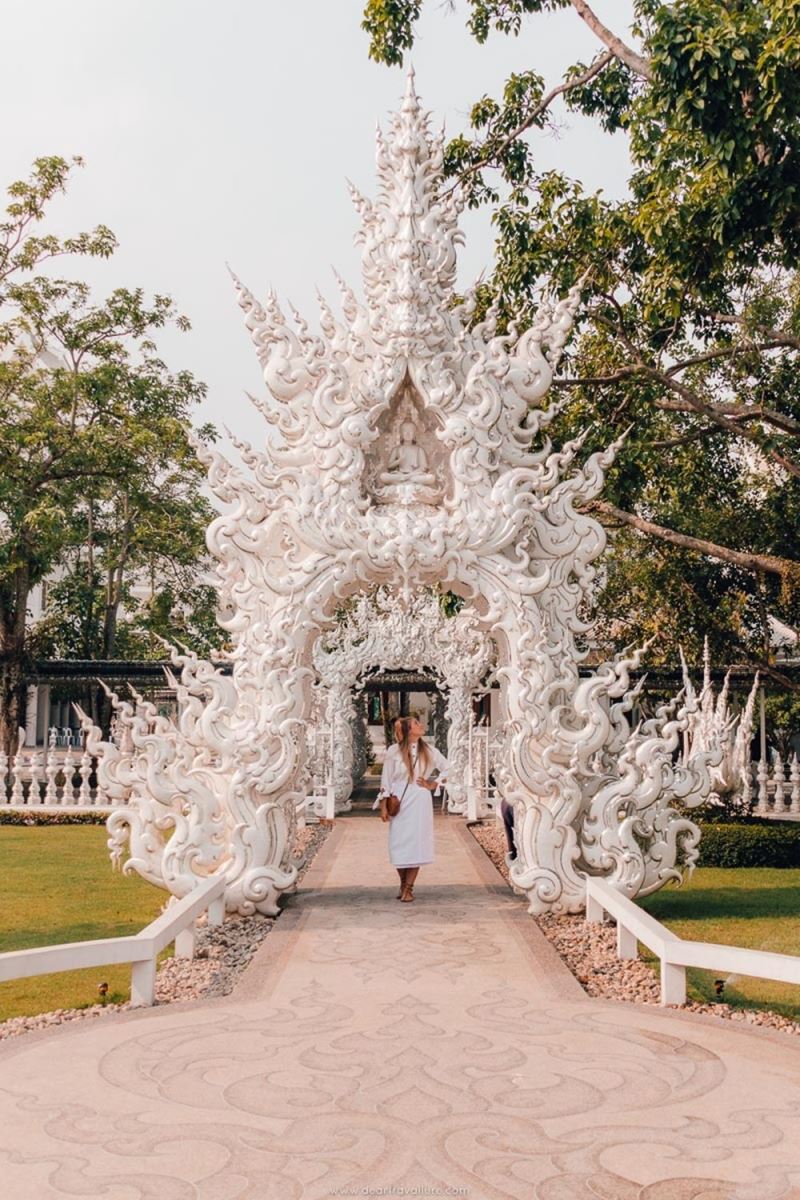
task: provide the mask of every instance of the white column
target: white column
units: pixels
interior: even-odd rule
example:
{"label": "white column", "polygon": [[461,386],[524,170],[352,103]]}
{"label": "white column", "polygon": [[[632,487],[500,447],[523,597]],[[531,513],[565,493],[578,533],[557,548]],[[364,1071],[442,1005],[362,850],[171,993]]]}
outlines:
{"label": "white column", "polygon": [[36,744],[47,746],[50,721],[49,717],[50,705],[50,684],[45,684],[40,687],[39,692],[37,710],[36,739]]}
{"label": "white column", "polygon": [[39,690],[38,685],[30,685],[27,689],[26,702],[25,735],[25,745],[29,747],[35,747],[37,743],[38,699],[38,694]]}

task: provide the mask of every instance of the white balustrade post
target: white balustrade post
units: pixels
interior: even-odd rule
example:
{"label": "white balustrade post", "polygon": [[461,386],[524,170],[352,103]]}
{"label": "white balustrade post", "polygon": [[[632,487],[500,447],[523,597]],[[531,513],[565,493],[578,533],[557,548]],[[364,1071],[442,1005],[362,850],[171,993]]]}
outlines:
{"label": "white balustrade post", "polygon": [[73,802],[73,788],[72,784],[74,769],[74,763],[71,742],[67,747],[62,766],[62,770],[64,777],[64,783],[62,791],[61,805],[71,805]]}
{"label": "white balustrade post", "polygon": [[628,929],[618,919],[617,924],[617,957],[621,960],[633,960],[638,958],[638,938]]}
{"label": "white balustrade post", "polygon": [[21,749],[25,735],[24,729],[20,729],[17,750],[14,756],[11,772],[12,776],[11,803],[14,805],[22,805],[25,799],[24,795],[23,782],[24,760]]}
{"label": "white balustrade post", "polygon": [[784,785],[785,781],[783,761],[778,753],[774,766],[774,797],[773,810],[776,814],[785,812],[786,808],[784,800]]}
{"label": "white balustrade post", "polygon": [[28,766],[29,775],[28,800],[28,804],[40,804],[40,799],[39,781],[42,768],[42,763],[38,753],[35,751],[29,755]]}
{"label": "white balustrade post", "polygon": [[672,1005],[684,1005],[686,1001],[686,971],[685,967],[665,962],[662,958],[660,970],[660,1002],[661,1006]]}
{"label": "white balustrade post", "polygon": [[467,822],[475,822],[478,820],[478,816],[480,789],[471,783],[467,786]]}
{"label": "white balustrade post", "polygon": [[4,805],[8,803],[8,757],[5,751],[0,750],[0,805]]}
{"label": "white balustrade post", "polygon": [[52,737],[46,753],[44,774],[45,773],[46,784],[44,796],[44,803],[47,805],[55,805],[57,801],[56,776],[58,771],[58,762],[55,749],[55,741]]}
{"label": "white balustrade post", "polygon": [[759,760],[757,771],[758,793],[758,802],[756,811],[760,814],[766,814],[768,811],[768,770],[766,761],[763,757]]}
{"label": "white balustrade post", "polygon": [[790,812],[794,814],[800,813],[800,763],[795,753],[791,759],[789,775],[791,784],[790,801]]}
{"label": "white balustrade post", "polygon": [[156,961],[155,956],[149,959],[134,963],[132,967],[131,980],[131,1007],[153,1006],[155,995]]}
{"label": "white balustrade post", "polygon": [[605,917],[605,911],[601,903],[587,890],[585,916],[586,923],[596,923],[603,924]]}
{"label": "white balustrade post", "polygon": [[84,750],[81,758],[79,770],[81,781],[78,796],[78,803],[81,805],[91,805],[92,801],[90,785],[89,781],[91,772],[91,758],[88,751]]}
{"label": "white balustrade post", "polygon": [[209,926],[220,927],[223,925],[225,916],[225,894],[210,902],[207,912],[208,912],[207,921]]}
{"label": "white balustrade post", "polygon": [[180,958],[194,959],[196,936],[195,922],[193,922],[188,927],[177,934],[175,940],[175,956]]}

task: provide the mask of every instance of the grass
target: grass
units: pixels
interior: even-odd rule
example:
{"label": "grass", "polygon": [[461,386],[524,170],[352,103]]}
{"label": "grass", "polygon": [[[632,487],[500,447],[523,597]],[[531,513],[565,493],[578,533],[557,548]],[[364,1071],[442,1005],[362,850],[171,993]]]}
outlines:
{"label": "grass", "polygon": [[[129,877],[112,870],[106,844],[107,834],[104,826],[82,826],[0,827],[0,952],[137,933],[159,914],[167,894],[137,876]],[[0,984],[0,1020],[65,1008],[86,1007],[98,1002],[98,984],[108,983],[107,1002],[121,1003],[130,997],[130,966],[120,965],[66,972]]]}
{"label": "grass", "polygon": [[[731,945],[795,955],[800,954],[800,869],[740,868],[698,868],[692,879],[679,888],[668,887],[641,901],[642,907],[682,938]],[[741,976],[725,977],[724,1001],[732,1006],[774,1011],[800,1021],[800,987]],[[705,1002],[715,1001],[714,981],[721,973],[689,968],[687,974],[689,999]],[[643,956],[652,959],[648,951]]]}

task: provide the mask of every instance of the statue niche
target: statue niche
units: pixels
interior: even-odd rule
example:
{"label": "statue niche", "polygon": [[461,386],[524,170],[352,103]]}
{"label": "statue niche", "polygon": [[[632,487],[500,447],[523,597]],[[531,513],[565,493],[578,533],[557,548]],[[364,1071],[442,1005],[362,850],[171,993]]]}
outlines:
{"label": "statue niche", "polygon": [[412,387],[408,384],[400,402],[389,412],[387,425],[379,438],[367,474],[368,491],[376,502],[406,504],[419,503],[432,505],[440,503],[444,495],[442,449],[436,438],[434,418],[430,417],[430,429],[417,402]]}

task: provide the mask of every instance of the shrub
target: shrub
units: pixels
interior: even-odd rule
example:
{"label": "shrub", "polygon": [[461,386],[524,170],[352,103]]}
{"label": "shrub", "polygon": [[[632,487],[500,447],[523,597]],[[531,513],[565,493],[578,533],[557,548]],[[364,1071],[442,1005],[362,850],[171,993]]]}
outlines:
{"label": "shrub", "polygon": [[702,826],[702,835],[699,848],[699,865],[706,867],[749,867],[794,868],[800,867],[800,824],[771,823],[726,824],[707,824]]}
{"label": "shrub", "polygon": [[34,809],[7,809],[0,811],[0,825],[9,825],[14,826],[33,825],[37,826],[50,825],[56,826],[86,824],[102,825],[106,823],[108,816],[108,811],[103,812],[95,811],[80,813],[46,813],[38,812]]}

